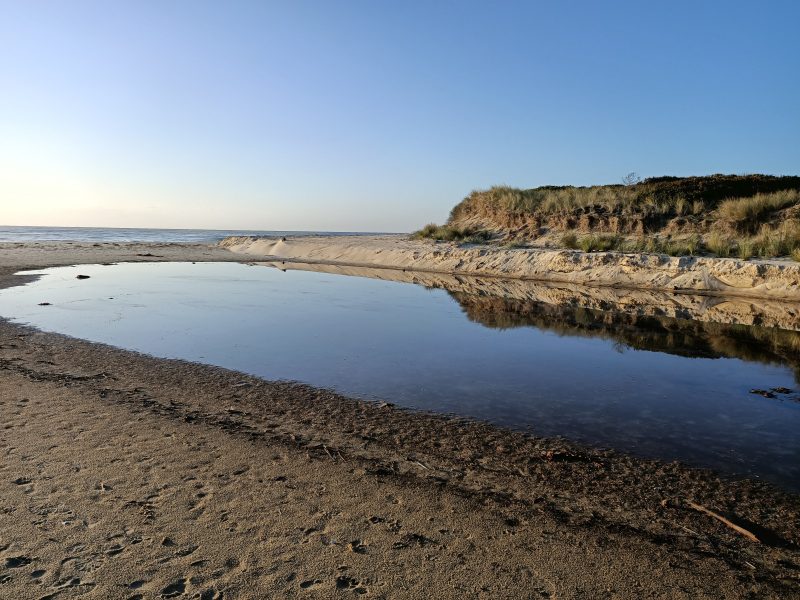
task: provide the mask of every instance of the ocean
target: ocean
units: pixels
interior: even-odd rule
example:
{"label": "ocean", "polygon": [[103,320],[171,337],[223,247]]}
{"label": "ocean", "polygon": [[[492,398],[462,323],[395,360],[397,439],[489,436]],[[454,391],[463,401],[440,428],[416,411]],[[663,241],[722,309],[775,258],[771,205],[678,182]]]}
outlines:
{"label": "ocean", "polygon": [[213,243],[230,236],[272,236],[295,235],[325,235],[329,236],[350,235],[373,235],[377,233],[357,232],[295,231],[212,230],[196,229],[156,229],[132,228],[62,227],[0,226],[0,242],[68,241],[101,243],[106,242],[146,242],[167,243],[172,242],[195,243]]}

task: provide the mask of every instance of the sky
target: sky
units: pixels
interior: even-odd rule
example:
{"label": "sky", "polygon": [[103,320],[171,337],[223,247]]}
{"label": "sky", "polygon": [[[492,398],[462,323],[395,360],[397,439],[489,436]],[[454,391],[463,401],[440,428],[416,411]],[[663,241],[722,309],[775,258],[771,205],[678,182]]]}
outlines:
{"label": "sky", "polygon": [[543,2],[389,1],[364,0],[259,2],[144,1],[116,2],[0,0],[0,225],[37,225],[363,231],[411,231],[430,221],[444,222],[451,207],[473,190],[503,184],[523,187],[617,183],[629,171],[644,176],[722,173],[800,174],[800,1]]}

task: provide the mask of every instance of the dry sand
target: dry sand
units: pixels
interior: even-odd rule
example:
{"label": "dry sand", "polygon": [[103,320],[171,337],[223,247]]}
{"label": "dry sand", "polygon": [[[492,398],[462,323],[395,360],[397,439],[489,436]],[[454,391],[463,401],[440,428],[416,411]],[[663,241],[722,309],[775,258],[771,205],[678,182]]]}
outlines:
{"label": "dry sand", "polygon": [[627,254],[612,252],[587,253],[562,249],[511,249],[493,246],[481,246],[411,240],[401,235],[377,236],[302,236],[278,238],[234,237],[221,241],[222,247],[263,260],[291,260],[348,266],[371,267],[441,273],[520,278],[561,283],[715,295],[800,301],[800,263],[786,260],[754,261],[700,257],[671,257],[663,255]]}
{"label": "dry sand", "polygon": [[[800,499],[756,482],[722,480],[712,473],[534,438],[476,423],[405,411],[392,406],[361,402],[298,384],[267,382],[223,369],[146,356],[0,322],[0,598],[348,598],[800,598]],[[0,245],[0,287],[19,282],[12,271],[49,265],[132,260],[237,260],[237,256],[220,249],[174,245]],[[754,542],[705,514],[688,508],[687,501],[728,513],[763,541]]]}
{"label": "dry sand", "polygon": [[578,307],[597,310],[614,310],[628,314],[683,319],[707,323],[749,325],[800,331],[800,302],[731,296],[719,296],[669,293],[656,290],[637,289],[541,282],[512,278],[493,277],[489,278],[455,274],[319,263],[308,263],[293,261],[263,261],[252,263],[285,270],[301,270],[408,283],[481,297],[500,297],[519,301],[543,303],[556,306]]}

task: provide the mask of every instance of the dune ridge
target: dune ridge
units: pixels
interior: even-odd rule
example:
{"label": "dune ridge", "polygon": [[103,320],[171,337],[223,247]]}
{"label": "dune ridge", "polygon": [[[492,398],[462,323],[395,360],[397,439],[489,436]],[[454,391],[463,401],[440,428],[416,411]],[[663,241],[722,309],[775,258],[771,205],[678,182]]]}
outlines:
{"label": "dune ridge", "polygon": [[727,258],[689,257],[673,257],[655,254],[629,254],[613,252],[587,253],[563,249],[515,249],[412,240],[400,235],[338,237],[304,236],[275,238],[233,237],[222,240],[218,246],[234,252],[268,260],[293,261],[442,273],[514,278],[561,283],[665,291],[669,292],[771,299],[796,302],[800,301],[800,264],[787,261],[749,261]]}

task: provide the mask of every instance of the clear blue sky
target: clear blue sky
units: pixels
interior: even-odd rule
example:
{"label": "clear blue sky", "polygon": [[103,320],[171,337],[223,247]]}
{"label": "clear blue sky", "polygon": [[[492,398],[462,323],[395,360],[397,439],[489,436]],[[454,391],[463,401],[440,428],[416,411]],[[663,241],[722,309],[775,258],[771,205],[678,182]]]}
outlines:
{"label": "clear blue sky", "polygon": [[451,206],[471,190],[502,183],[517,185],[616,183],[629,170],[644,175],[762,172],[787,175],[800,173],[800,2],[457,2],[453,1],[219,2],[53,2],[0,0],[0,224],[14,224],[407,231],[430,221],[444,221]]}

